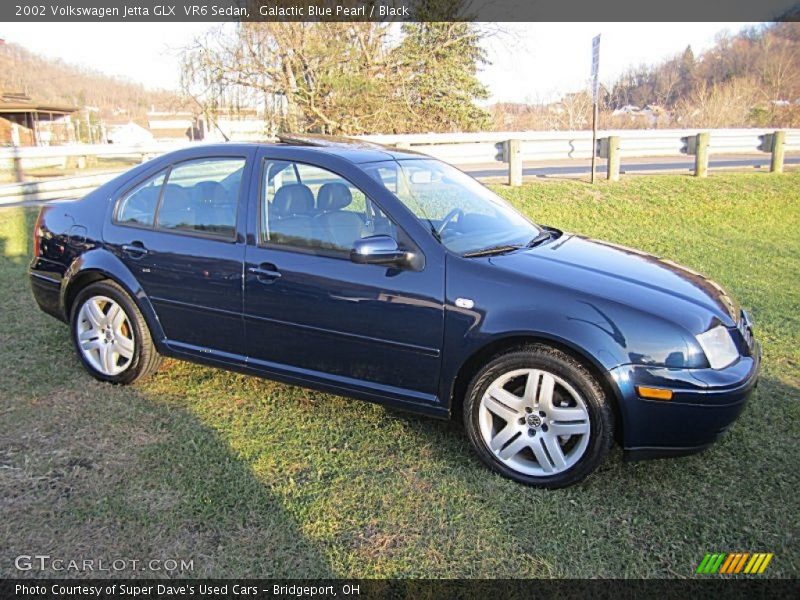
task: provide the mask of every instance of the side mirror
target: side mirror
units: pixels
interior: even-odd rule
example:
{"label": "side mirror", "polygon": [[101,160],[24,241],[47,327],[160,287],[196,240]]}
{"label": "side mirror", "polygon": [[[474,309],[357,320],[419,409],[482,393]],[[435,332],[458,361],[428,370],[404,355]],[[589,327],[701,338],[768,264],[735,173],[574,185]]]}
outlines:
{"label": "side mirror", "polygon": [[409,264],[413,257],[413,254],[399,248],[396,240],[390,236],[386,235],[375,235],[356,240],[350,254],[350,258],[352,262],[360,264],[370,264],[402,266]]}

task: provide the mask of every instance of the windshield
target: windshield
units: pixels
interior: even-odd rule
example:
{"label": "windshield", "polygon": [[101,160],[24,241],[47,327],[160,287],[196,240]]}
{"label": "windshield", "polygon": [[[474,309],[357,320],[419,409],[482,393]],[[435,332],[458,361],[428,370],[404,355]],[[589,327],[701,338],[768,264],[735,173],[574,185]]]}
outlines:
{"label": "windshield", "polygon": [[432,159],[412,159],[364,164],[364,170],[381,183],[399,199],[432,233],[443,245],[453,252],[464,255],[487,249],[526,245],[540,233],[541,229],[529,221],[498,196],[469,176],[448,164]]}

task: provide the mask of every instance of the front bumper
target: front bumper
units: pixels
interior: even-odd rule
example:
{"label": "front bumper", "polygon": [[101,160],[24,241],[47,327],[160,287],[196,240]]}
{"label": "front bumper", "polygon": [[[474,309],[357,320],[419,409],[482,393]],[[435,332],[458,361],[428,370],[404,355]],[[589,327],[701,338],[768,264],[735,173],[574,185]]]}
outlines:
{"label": "front bumper", "polygon": [[[757,384],[761,359],[760,347],[755,342],[751,356],[742,356],[735,363],[724,369],[676,369],[638,365],[623,365],[611,370],[610,374],[619,391],[623,433],[623,446],[627,459],[651,458],[689,454],[703,450],[712,444],[723,434],[742,412],[748,397]],[[671,401],[643,399],[635,392],[638,385],[672,390],[673,396]]]}

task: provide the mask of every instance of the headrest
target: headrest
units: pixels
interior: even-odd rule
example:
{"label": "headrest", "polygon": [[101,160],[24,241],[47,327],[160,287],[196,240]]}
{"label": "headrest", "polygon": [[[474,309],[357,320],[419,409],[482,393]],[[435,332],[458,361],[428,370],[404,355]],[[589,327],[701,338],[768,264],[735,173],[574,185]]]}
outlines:
{"label": "headrest", "polygon": [[317,194],[317,209],[320,211],[329,211],[340,210],[351,204],[352,200],[352,194],[349,187],[343,183],[339,182],[333,182],[322,185]]}
{"label": "headrest", "polygon": [[215,205],[227,203],[227,194],[224,187],[220,183],[213,181],[202,181],[194,185],[192,189],[193,200],[198,203]]}
{"label": "headrest", "polygon": [[274,213],[279,216],[302,215],[310,214],[314,208],[314,196],[309,187],[303,184],[288,184],[279,188],[275,195],[272,205]]}
{"label": "headrest", "polygon": [[168,205],[171,209],[182,208],[189,208],[191,204],[190,194],[185,188],[177,184],[166,184],[164,187],[163,198],[162,203]]}
{"label": "headrest", "polygon": [[155,207],[161,192],[161,186],[150,186],[140,189],[128,197],[127,205],[132,203],[138,207]]}

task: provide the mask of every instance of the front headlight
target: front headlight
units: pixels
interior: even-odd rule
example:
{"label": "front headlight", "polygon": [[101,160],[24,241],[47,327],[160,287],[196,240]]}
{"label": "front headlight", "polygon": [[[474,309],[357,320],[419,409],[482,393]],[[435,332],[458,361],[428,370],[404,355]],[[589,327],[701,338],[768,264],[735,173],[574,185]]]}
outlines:
{"label": "front headlight", "polygon": [[739,354],[735,344],[728,330],[724,326],[720,325],[696,336],[697,340],[704,352],[712,369],[721,369],[728,366],[738,358]]}

